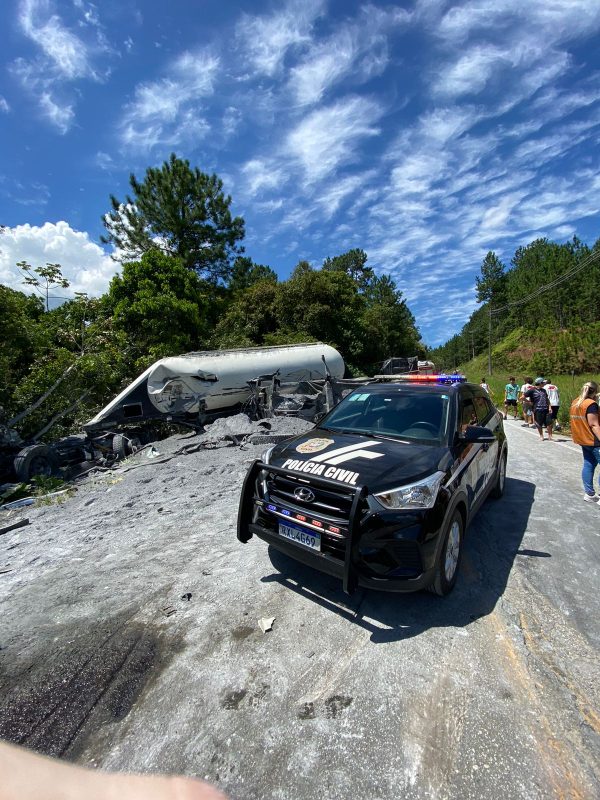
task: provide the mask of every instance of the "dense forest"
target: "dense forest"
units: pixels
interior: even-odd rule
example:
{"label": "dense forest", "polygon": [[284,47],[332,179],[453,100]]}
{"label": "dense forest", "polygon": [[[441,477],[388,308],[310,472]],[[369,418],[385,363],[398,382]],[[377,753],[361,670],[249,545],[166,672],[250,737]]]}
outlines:
{"label": "dense forest", "polygon": [[123,201],[110,197],[111,210],[104,219],[106,233],[103,239],[125,258],[103,297],[77,296],[52,309],[50,299],[57,288],[66,289],[70,281],[59,264],[33,265],[21,262],[17,265],[33,295],[0,285],[0,404],[9,418],[33,403],[66,374],[54,392],[19,425],[24,436],[36,433],[53,417],[69,409],[51,432],[55,435],[72,429],[90,417],[148,366],[161,357],[200,350],[319,341],[327,342],[340,349],[351,373],[370,374],[390,355],[425,354],[413,316],[395,283],[386,275],[378,276],[367,262],[367,254],[358,248],[325,259],[320,269],[300,260],[288,280],[279,281],[273,268],[255,263],[243,251],[244,221],[230,214],[230,201],[216,175],[208,176],[173,155],[159,168],[150,168],[142,181],[130,176],[131,195]]}
{"label": "dense forest", "polygon": [[429,356],[441,367],[449,369],[462,365],[491,350],[493,369],[519,373],[546,374],[569,373],[577,374],[600,369],[600,239],[590,248],[575,237],[565,244],[558,244],[543,238],[517,249],[507,268],[492,251],[487,254],[476,279],[477,299],[481,305],[471,316],[460,332],[441,346],[431,351]]}

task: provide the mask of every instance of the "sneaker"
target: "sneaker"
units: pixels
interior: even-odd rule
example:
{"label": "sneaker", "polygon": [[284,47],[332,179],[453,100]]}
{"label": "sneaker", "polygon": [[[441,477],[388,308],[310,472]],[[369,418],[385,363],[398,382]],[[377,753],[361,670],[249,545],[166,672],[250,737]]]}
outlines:
{"label": "sneaker", "polygon": [[584,494],[584,501],[587,502],[596,503],[594,504],[600,505],[600,496],[596,495],[597,494],[592,495]]}

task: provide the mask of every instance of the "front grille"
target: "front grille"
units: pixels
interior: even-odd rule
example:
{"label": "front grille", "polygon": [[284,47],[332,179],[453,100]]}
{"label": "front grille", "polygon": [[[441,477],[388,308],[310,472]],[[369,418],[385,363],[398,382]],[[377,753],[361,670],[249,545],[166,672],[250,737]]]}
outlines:
{"label": "front grille", "polygon": [[[269,504],[292,511],[290,521],[300,524],[293,514],[303,514],[309,519],[313,517],[328,525],[340,528],[339,533],[330,533],[325,527],[319,531],[321,538],[321,551],[342,561],[344,560],[348,533],[349,520],[355,489],[348,487],[325,487],[303,478],[297,478],[291,474],[281,474],[264,470],[257,482],[258,495],[264,502],[265,510],[269,511]],[[310,488],[315,498],[309,502],[305,502],[294,496],[294,491],[301,487]],[[277,524],[277,514],[272,523]]]}
{"label": "front grille", "polygon": [[[305,512],[323,517],[332,523],[344,527],[348,525],[349,518],[354,494],[354,490],[337,490],[321,487],[304,479],[298,479],[291,475],[282,475],[268,472],[266,482],[268,498],[271,502],[294,507],[301,512]],[[304,502],[294,496],[294,491],[301,487],[309,487],[316,497],[309,503]]]}

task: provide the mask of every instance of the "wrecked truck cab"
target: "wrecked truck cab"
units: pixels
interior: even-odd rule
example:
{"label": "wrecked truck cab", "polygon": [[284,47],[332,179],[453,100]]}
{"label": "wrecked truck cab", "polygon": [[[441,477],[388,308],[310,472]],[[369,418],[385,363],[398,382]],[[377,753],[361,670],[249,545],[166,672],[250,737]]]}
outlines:
{"label": "wrecked truck cab", "polygon": [[449,594],[457,580],[465,529],[489,493],[500,496],[504,489],[507,447],[501,416],[480,387],[459,382],[456,375],[439,379],[428,375],[416,380],[385,380],[359,387],[324,417],[313,430],[276,445],[252,465],[245,479],[238,512],[238,540],[248,542],[254,535],[291,557],[342,580],[344,590],[350,594],[357,586],[402,592],[428,588],[440,595]]}

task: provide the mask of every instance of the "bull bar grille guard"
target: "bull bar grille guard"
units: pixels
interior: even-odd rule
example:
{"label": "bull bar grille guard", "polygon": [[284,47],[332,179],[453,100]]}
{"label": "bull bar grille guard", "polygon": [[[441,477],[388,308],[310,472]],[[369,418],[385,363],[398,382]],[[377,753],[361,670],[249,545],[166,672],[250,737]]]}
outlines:
{"label": "bull bar grille guard", "polygon": [[[352,498],[351,507],[348,522],[348,532],[345,545],[343,577],[343,589],[346,594],[353,594],[358,584],[356,570],[352,556],[354,545],[358,538],[360,530],[359,506],[368,493],[367,487],[363,485],[354,488],[346,487],[335,481],[328,478],[311,476],[310,483],[323,488],[345,493]],[[243,484],[238,513],[237,528],[237,537],[240,542],[247,543],[253,535],[249,527],[255,503],[263,500],[255,494],[256,482],[261,471],[266,471],[284,476],[292,474],[297,477],[295,473],[289,470],[265,464],[260,460],[255,460],[248,471]]]}

